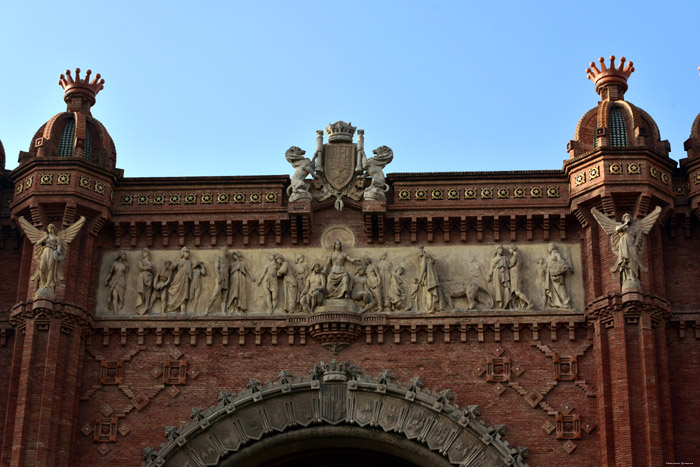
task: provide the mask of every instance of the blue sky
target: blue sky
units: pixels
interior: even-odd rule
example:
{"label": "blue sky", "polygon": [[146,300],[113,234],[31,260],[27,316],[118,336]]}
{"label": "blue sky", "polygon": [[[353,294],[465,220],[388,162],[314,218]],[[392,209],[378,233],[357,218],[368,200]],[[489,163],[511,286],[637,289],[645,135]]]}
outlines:
{"label": "blue sky", "polygon": [[600,56],[624,56],[636,64],[626,99],[647,111],[657,122],[663,139],[670,140],[673,159],[684,158],[683,144],[700,109],[700,78],[698,74],[697,21],[700,5],[697,1],[661,3],[648,1],[566,2],[375,1],[331,2],[321,1],[191,2],[178,1],[114,2],[4,2],[0,11],[0,55],[4,70],[0,77],[0,137],[6,149],[8,170],[16,167],[18,151],[27,149],[35,131],[55,113],[65,110],[57,75],[74,67],[101,73],[106,81],[93,112],[113,136],[117,150],[117,164],[128,177],[279,174],[292,173],[283,153],[292,144],[313,152],[316,131],[337,120],[349,121],[366,131],[366,148],[390,145],[396,156],[386,172],[559,169],[567,155],[565,148],[580,117],[598,102],[593,83],[586,79],[585,68]]}

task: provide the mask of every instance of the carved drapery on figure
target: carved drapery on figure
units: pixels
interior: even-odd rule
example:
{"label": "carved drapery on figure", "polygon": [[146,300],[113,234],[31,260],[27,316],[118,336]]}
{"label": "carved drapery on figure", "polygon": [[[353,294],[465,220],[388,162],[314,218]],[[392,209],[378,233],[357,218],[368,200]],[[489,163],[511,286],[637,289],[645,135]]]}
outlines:
{"label": "carved drapery on figure", "polygon": [[640,273],[647,271],[642,259],[642,253],[646,236],[655,224],[661,212],[661,207],[657,206],[653,211],[643,218],[634,220],[628,212],[623,215],[621,224],[609,218],[595,208],[591,208],[591,213],[601,227],[610,238],[613,252],[617,257],[616,263],[611,269],[611,273],[619,273],[623,293],[627,291],[641,291]]}
{"label": "carved drapery on figure", "polygon": [[244,261],[243,256],[240,252],[236,251],[231,253],[229,292],[227,303],[227,309],[236,313],[244,313],[248,307],[248,300],[247,287],[248,281],[254,281]]}
{"label": "carved drapery on figure", "polygon": [[146,247],[142,251],[142,257],[139,263],[139,276],[137,284],[137,298],[136,309],[139,314],[145,314],[151,308],[155,275],[156,273],[156,267],[151,258],[150,252]]}
{"label": "carved drapery on figure", "polygon": [[345,261],[354,263],[358,260],[348,256],[348,254],[342,250],[342,241],[336,240],[334,244],[333,251],[328,257],[323,271],[327,276],[326,282],[327,298],[333,298],[344,299],[349,297],[353,288],[352,277],[345,267]]}
{"label": "carved drapery on figure", "polygon": [[492,259],[489,272],[489,281],[492,285],[493,289],[493,296],[497,307],[505,309],[509,305],[510,301],[511,288],[509,264],[507,259],[504,255],[503,247],[499,245],[496,250]]}
{"label": "carved drapery on figure", "polygon": [[110,296],[108,307],[114,314],[118,314],[123,308],[126,291],[126,276],[128,269],[128,263],[126,259],[126,254],[124,251],[120,251],[117,258],[113,263],[104,285],[109,288]]}
{"label": "carved drapery on figure", "polygon": [[187,303],[189,299],[189,294],[190,282],[193,276],[193,265],[190,259],[190,250],[186,247],[182,247],[180,259],[173,264],[174,275],[169,286],[169,302],[167,307],[167,311],[172,312],[185,312]]}
{"label": "carved drapery on figure", "polygon": [[560,252],[556,245],[552,243],[548,246],[549,256],[545,263],[544,292],[546,306],[554,308],[571,309],[571,299],[567,288],[566,279],[566,275],[572,271],[572,267],[567,260],[562,257]]}
{"label": "carved drapery on figure", "polygon": [[39,284],[35,298],[55,299],[55,289],[64,278],[62,268],[62,264],[68,253],[68,246],[77,235],[86,221],[85,217],[81,216],[79,220],[59,233],[53,224],[49,224],[46,231],[39,230],[23,217],[17,219],[27,238],[34,244],[34,259],[37,264],[35,273],[30,280],[38,280]]}

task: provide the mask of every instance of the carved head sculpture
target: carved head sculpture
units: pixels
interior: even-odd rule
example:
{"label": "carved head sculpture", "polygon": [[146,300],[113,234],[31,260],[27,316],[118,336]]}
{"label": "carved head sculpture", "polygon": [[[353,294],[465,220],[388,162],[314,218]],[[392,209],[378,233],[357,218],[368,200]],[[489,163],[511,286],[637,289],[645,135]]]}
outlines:
{"label": "carved head sculpture", "polygon": [[340,239],[337,239],[334,243],[334,251],[341,251],[342,249],[342,243]]}
{"label": "carved head sculpture", "polygon": [[419,245],[421,246],[418,246],[419,251],[418,254],[420,257],[425,256],[424,246],[423,245]]}
{"label": "carved head sculpture", "polygon": [[380,261],[383,261],[387,259],[387,254],[388,253],[385,252],[381,253],[381,254],[379,258]]}
{"label": "carved head sculpture", "polygon": [[402,275],[404,271],[404,268],[401,266],[397,266],[394,270],[394,272],[398,275]]}
{"label": "carved head sculpture", "polygon": [[519,251],[517,246],[515,245],[513,245],[509,247],[509,251],[511,254],[516,253]]}
{"label": "carved head sculpture", "polygon": [[556,245],[554,243],[550,243],[548,246],[548,251],[551,255],[552,252],[558,252]]}
{"label": "carved head sculpture", "polygon": [[372,261],[370,257],[368,255],[364,255],[362,259],[363,264],[366,266],[370,265]]}
{"label": "carved head sculpture", "polygon": [[221,255],[225,257],[228,257],[228,249],[225,247],[221,247],[220,250]]}
{"label": "carved head sculpture", "polygon": [[497,248],[496,253],[497,256],[502,256],[503,254],[503,248],[500,244]]}
{"label": "carved head sculpture", "polygon": [[273,263],[277,260],[276,259],[274,254],[270,254],[268,257],[268,261],[271,263]]}
{"label": "carved head sculpture", "polygon": [[145,248],[143,249],[142,250],[142,259],[150,259],[150,250],[149,252],[148,248]]}
{"label": "carved head sculpture", "polygon": [[622,219],[623,223],[628,224],[631,222],[631,216],[629,213],[625,213],[624,215],[623,213]]}
{"label": "carved head sculpture", "polygon": [[319,263],[314,263],[312,267],[312,271],[315,273],[318,273],[321,269],[321,267]]}
{"label": "carved head sculpture", "polygon": [[47,230],[49,234],[54,235],[56,234],[56,229],[54,224],[50,224],[47,226]]}
{"label": "carved head sculpture", "polygon": [[181,250],[181,258],[186,259],[190,258],[189,257],[190,251],[188,247],[183,247]]}
{"label": "carved head sculpture", "polygon": [[295,261],[297,265],[298,264],[304,263],[304,261],[305,259],[303,254],[301,254],[297,256]]}
{"label": "carved head sculpture", "polygon": [[172,263],[172,261],[168,260],[166,261],[165,261],[164,265],[165,269],[171,269]]}
{"label": "carved head sculpture", "polygon": [[124,250],[120,250],[118,253],[118,260],[122,262],[126,261],[126,257],[127,257],[126,253]]}

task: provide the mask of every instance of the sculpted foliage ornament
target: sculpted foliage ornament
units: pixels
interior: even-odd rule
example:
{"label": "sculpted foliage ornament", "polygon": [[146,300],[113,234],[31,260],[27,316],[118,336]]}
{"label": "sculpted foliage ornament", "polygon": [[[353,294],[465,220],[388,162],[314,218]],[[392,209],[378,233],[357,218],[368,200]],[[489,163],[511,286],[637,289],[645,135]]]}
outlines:
{"label": "sculpted foliage ornament", "polygon": [[642,253],[646,236],[656,222],[661,212],[661,207],[657,206],[651,213],[640,219],[633,219],[629,213],[623,214],[621,224],[609,218],[595,208],[591,208],[591,213],[604,231],[610,236],[612,251],[617,257],[616,263],[611,269],[611,273],[619,273],[622,284],[622,292],[631,291],[641,291],[640,273],[648,271],[642,260]]}
{"label": "sculpted foliage ornament", "polygon": [[34,244],[34,259],[38,265],[31,280],[39,280],[39,287],[35,295],[35,299],[41,298],[51,300],[55,298],[55,288],[64,278],[62,268],[62,264],[68,253],[68,246],[75,238],[86,221],[85,217],[82,217],[75,223],[58,233],[54,224],[49,224],[46,231],[39,230],[23,217],[17,219],[27,238]]}

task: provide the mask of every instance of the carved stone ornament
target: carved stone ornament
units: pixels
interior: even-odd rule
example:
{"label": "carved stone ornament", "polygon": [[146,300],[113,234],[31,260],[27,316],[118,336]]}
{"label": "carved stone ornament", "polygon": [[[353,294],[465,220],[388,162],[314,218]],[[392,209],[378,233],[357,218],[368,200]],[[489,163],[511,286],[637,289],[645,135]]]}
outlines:
{"label": "carved stone ornament", "polygon": [[648,271],[642,260],[642,253],[646,236],[651,230],[661,213],[661,207],[657,206],[651,213],[640,219],[633,219],[629,213],[623,214],[621,224],[609,218],[595,208],[591,208],[591,213],[601,227],[610,238],[613,253],[617,256],[616,263],[611,269],[611,273],[619,273],[623,293],[632,291],[641,292],[640,273]]}
{"label": "carved stone ornament", "polygon": [[527,448],[514,448],[503,438],[505,431],[504,425],[488,427],[479,418],[479,406],[460,407],[452,402],[454,396],[451,391],[433,392],[423,388],[421,378],[414,378],[407,384],[395,380],[389,371],[385,371],[376,378],[364,374],[349,362],[341,363],[334,360],[314,366],[308,376],[294,376],[283,370],[276,381],[262,385],[257,381],[235,396],[225,392],[219,392],[218,404],[207,409],[193,408],[192,422],[180,429],[166,427],[166,442],[158,449],[144,449],[144,464],[148,467],[174,466],[235,465],[246,456],[254,455],[260,449],[274,444],[277,435],[294,436],[303,441],[305,435],[323,427],[326,434],[351,432],[392,444],[411,445],[411,456],[419,455],[423,460],[420,465],[503,465],[524,467],[528,452]]}
{"label": "carved stone ornament", "polygon": [[36,270],[31,280],[38,280],[39,284],[34,299],[42,299],[53,300],[55,296],[55,289],[64,278],[62,268],[62,264],[68,253],[68,246],[77,235],[86,221],[85,216],[58,233],[54,224],[49,224],[46,231],[39,230],[23,217],[17,219],[27,238],[34,244],[34,259],[36,263]]}
{"label": "carved stone ornament", "polygon": [[[389,189],[382,170],[393,160],[393,152],[388,146],[382,146],[374,150],[375,157],[367,159],[364,148],[364,130],[357,130],[358,137],[357,144],[352,141],[357,128],[350,123],[338,121],[325,128],[328,138],[328,143],[324,144],[322,130],[316,131],[316,148],[312,160],[304,157],[305,151],[293,145],[285,154],[287,161],[291,163],[295,170],[291,178],[291,184],[287,191],[290,202],[314,198],[320,201],[335,197],[335,209],[341,211],[344,205],[343,198],[347,197],[358,202],[363,197],[370,200],[386,200],[385,192]],[[313,189],[306,179],[307,175],[312,177]],[[370,185],[365,189],[366,177],[370,177]]]}
{"label": "carved stone ornament", "polygon": [[516,310],[530,312],[537,310],[580,310],[583,299],[582,275],[575,272],[581,269],[581,251],[579,246],[563,244],[444,246],[432,245],[428,247],[402,246],[381,249],[355,246],[356,240],[351,230],[343,226],[331,225],[321,235],[321,247],[263,249],[251,247],[244,252],[227,249],[135,250],[113,250],[103,252],[97,299],[97,316],[137,317],[254,316],[289,316],[328,313],[329,319],[337,313],[375,314],[382,313],[419,314],[444,314],[493,310]]}

